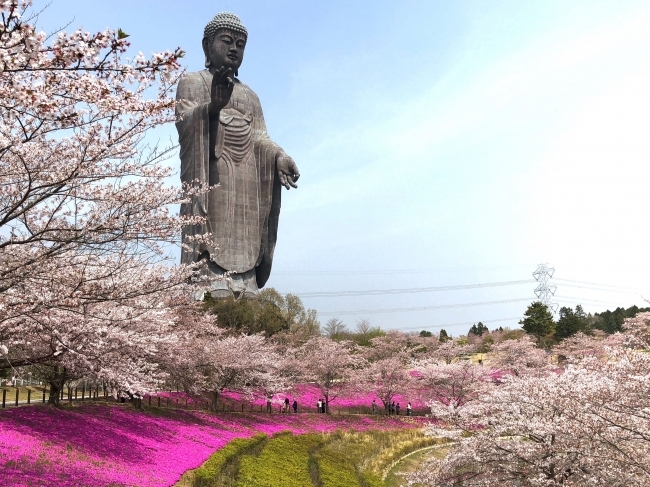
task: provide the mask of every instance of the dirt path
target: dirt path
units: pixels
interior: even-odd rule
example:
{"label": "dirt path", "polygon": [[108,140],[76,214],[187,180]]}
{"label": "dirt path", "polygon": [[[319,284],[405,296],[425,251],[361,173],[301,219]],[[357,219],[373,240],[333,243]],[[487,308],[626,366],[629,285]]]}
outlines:
{"label": "dirt path", "polygon": [[431,458],[443,458],[446,454],[447,449],[449,445],[436,445],[418,450],[402,457],[388,472],[385,479],[385,483],[386,487],[401,487],[407,485],[402,474],[414,472],[418,468],[420,464]]}

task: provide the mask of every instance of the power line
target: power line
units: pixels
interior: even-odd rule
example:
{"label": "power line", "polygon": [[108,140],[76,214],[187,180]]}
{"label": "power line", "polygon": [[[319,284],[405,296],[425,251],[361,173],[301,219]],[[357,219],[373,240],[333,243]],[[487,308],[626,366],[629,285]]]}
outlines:
{"label": "power line", "polygon": [[426,269],[407,269],[375,270],[357,270],[321,271],[317,270],[305,271],[280,271],[272,273],[275,276],[291,276],[304,275],[306,276],[313,275],[317,276],[322,275],[366,275],[416,274],[438,272],[459,271],[484,270],[503,269],[519,269],[527,266],[520,265],[518,266],[503,266],[481,267],[442,268]]}
{"label": "power line", "polygon": [[589,299],[573,297],[565,296],[559,296],[558,294],[557,298],[565,302],[575,302],[580,303],[585,302],[618,306],[621,304],[610,301],[593,300]]}
{"label": "power line", "polygon": [[366,315],[378,314],[402,312],[421,311],[441,309],[448,309],[489,305],[526,301],[531,301],[530,296],[525,298],[521,298],[495,301],[487,301],[483,302],[467,303],[444,305],[427,306],[423,307],[395,308],[389,308],[369,310],[356,310],[336,311],[324,312],[318,314],[322,316],[332,316],[351,315],[368,314]]}
{"label": "power line", "polygon": [[563,283],[562,286],[563,288],[566,287],[589,290],[595,290],[599,291],[626,294],[640,295],[640,293],[636,291],[632,291],[613,289],[609,289],[601,288],[590,286],[585,286],[573,284],[567,284]]}
{"label": "power line", "polygon": [[605,290],[609,290],[613,291],[618,290],[625,290],[623,291],[615,291],[618,292],[629,292],[637,294],[641,294],[639,290],[634,289],[626,287],[604,284],[575,280],[556,278],[556,281],[562,282],[579,284],[583,284],[605,288],[613,288],[611,289],[603,289]]}
{"label": "power line", "polygon": [[456,290],[498,287],[525,284],[529,284],[536,281],[532,279],[527,280],[509,281],[463,285],[431,287],[403,289],[366,290],[358,291],[345,291],[294,293],[300,297],[332,297],[376,295],[403,294],[430,292],[451,291]]}

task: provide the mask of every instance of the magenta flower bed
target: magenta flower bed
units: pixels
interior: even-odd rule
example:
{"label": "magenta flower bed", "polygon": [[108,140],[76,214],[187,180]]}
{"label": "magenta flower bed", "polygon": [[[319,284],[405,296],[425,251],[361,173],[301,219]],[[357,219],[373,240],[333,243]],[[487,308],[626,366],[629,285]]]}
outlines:
{"label": "magenta flower bed", "polygon": [[69,487],[87,486],[91,487],[126,486],[153,487],[173,485],[185,471],[198,467],[215,451],[235,438],[249,437],[260,432],[268,434],[289,430],[296,434],[347,429],[355,430],[413,428],[421,426],[421,422],[405,422],[400,419],[360,416],[235,414],[213,415],[195,411],[165,410],[165,416],[135,410],[129,405],[88,405],[70,410],[63,410],[42,406],[26,407],[0,412],[0,478],[4,487],[50,486]]}

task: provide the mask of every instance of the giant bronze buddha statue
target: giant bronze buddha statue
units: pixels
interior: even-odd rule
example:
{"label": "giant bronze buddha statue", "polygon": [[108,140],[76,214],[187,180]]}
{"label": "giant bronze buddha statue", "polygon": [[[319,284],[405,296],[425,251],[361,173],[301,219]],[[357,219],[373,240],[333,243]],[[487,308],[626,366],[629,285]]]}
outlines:
{"label": "giant bronze buddha statue", "polygon": [[[267,134],[260,102],[255,92],[236,78],[244,56],[248,32],[236,15],[225,12],[219,14],[206,26],[202,43],[205,56],[205,70],[188,74],[181,78],[177,91],[177,128],[179,136],[182,182],[192,186],[198,182],[211,185],[211,190],[194,195],[189,202],[181,206],[181,214],[204,217],[204,223],[193,225],[185,229],[182,262],[189,263],[206,259],[204,271],[210,282],[210,291],[214,297],[254,297],[266,283],[270,275],[277,235],[282,186],[295,189],[299,174],[295,163]],[[191,238],[211,233],[207,240]]]}

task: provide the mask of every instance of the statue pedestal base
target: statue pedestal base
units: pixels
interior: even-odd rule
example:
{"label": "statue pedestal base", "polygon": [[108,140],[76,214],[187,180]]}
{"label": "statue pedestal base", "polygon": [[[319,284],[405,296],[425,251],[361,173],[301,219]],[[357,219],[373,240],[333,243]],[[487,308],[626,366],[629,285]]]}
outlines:
{"label": "statue pedestal base", "polygon": [[259,291],[257,284],[255,268],[241,273],[229,272],[212,262],[209,262],[204,271],[204,276],[209,282],[206,291],[210,293],[213,298],[226,298],[233,297],[236,299],[244,298],[249,299],[253,299],[257,298]]}

